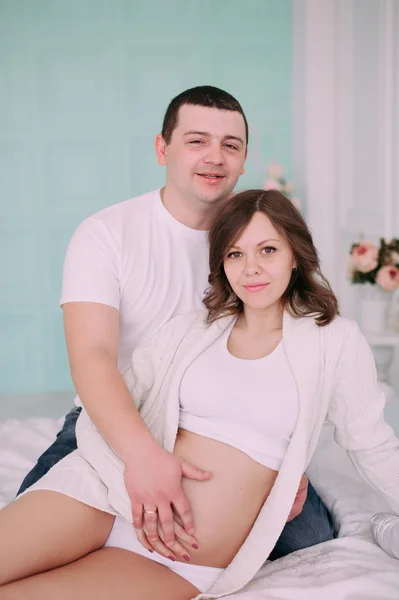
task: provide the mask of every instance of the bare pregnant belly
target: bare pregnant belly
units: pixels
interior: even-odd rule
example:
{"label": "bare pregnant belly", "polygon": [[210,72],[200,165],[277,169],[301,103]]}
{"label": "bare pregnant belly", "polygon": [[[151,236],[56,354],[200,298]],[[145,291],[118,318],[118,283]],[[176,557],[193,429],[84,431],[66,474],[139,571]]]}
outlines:
{"label": "bare pregnant belly", "polygon": [[175,446],[174,452],[192,464],[213,473],[212,479],[203,483],[183,478],[182,485],[193,510],[195,533],[199,546],[198,550],[190,549],[191,563],[224,568],[229,564],[238,551],[250,531],[263,504],[270,492],[278,472],[262,465],[241,451],[229,445],[183,430],[179,430]]}

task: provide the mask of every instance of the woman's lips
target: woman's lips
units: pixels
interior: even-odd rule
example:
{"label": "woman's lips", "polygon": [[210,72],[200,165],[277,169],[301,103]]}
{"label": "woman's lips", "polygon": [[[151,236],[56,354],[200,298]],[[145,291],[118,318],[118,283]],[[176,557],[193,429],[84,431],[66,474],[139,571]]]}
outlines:
{"label": "woman's lips", "polygon": [[267,283],[263,283],[265,284],[253,284],[245,285],[244,287],[247,291],[252,292],[258,292],[264,289],[270,284]]}

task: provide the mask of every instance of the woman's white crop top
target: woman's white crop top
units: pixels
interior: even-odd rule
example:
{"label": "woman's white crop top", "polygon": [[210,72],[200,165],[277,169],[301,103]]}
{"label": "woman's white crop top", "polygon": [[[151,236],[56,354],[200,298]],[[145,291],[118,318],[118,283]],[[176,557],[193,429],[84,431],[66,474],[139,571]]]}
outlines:
{"label": "woman's white crop top", "polygon": [[184,375],[180,389],[180,412],[179,427],[197,434],[229,444],[245,453],[258,462],[274,470],[279,470],[298,417],[298,394],[296,384],[285,353],[283,340],[267,357],[253,360],[239,359],[230,354],[227,347],[227,341],[231,331],[231,326],[189,366]]}

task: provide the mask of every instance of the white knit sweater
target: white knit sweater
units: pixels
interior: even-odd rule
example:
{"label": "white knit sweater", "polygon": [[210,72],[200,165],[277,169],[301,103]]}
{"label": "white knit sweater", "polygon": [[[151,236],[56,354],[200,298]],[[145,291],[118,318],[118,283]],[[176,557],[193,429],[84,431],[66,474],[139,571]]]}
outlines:
{"label": "white knit sweater", "polygon": [[[233,560],[208,593],[198,595],[196,600],[218,598],[240,589],[251,579],[269,556],[285,524],[296,494],[301,476],[311,461],[325,418],[335,424],[335,439],[348,453],[357,470],[372,487],[382,493],[394,511],[399,514],[399,442],[383,418],[385,398],[377,386],[375,364],[368,345],[355,322],[339,317],[326,327],[318,327],[312,318],[295,319],[285,312],[283,323],[283,337],[288,360],[297,384],[299,397],[299,417],[276,481],[248,537]],[[144,420],[159,443],[171,452],[174,448],[179,418],[179,388],[184,372],[194,359],[218,337],[232,321],[232,317],[225,317],[206,327],[204,314],[179,316],[171,320],[153,340],[133,352],[132,366],[125,374],[125,379]],[[131,508],[123,478],[123,463],[102,438],[83,409],[77,423],[78,450],[64,459],[30,489],[49,489],[59,491],[104,511],[121,516],[131,522]]]}

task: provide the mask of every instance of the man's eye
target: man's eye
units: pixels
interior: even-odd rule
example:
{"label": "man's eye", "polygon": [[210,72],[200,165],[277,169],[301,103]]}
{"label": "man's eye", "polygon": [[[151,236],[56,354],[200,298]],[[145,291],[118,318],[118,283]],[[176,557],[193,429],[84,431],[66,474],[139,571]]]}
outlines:
{"label": "man's eye", "polygon": [[232,144],[226,144],[226,145],[229,149],[236,150],[237,152],[238,148],[238,147]]}
{"label": "man's eye", "polygon": [[193,144],[198,144],[202,143],[202,140],[192,140],[188,143]]}

